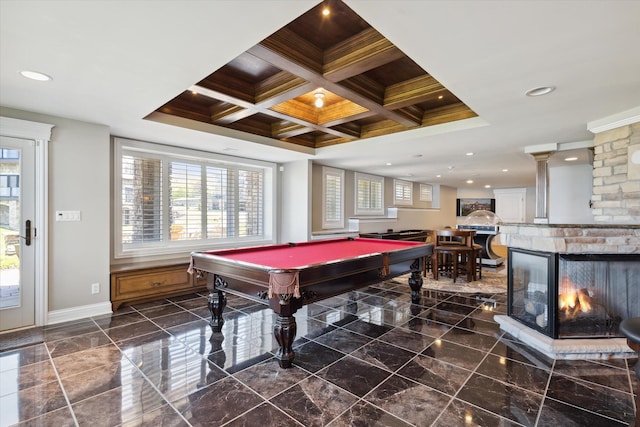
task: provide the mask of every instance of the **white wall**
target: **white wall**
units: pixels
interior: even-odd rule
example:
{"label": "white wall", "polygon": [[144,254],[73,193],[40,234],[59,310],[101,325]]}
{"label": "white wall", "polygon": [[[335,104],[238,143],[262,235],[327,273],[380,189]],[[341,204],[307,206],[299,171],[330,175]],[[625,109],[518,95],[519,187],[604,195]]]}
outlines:
{"label": "white wall", "polygon": [[589,164],[576,164],[578,165],[559,166],[549,167],[549,223],[556,224],[590,224],[594,223],[594,218],[589,203],[592,197],[593,185],[593,167]]}
{"label": "white wall", "polygon": [[[110,302],[109,276],[110,230],[110,141],[109,128],[105,126],[0,107],[0,115],[25,120],[54,124],[49,150],[49,240],[48,303],[50,312],[83,306]],[[56,222],[54,213],[58,210],[81,210],[81,222]],[[91,283],[100,283],[100,294],[91,295]]]}
{"label": "white wall", "polygon": [[281,166],[280,179],[281,200],[280,219],[279,242],[300,242],[309,240],[311,235],[311,171],[312,165],[309,160],[302,160],[300,161],[286,163]]}

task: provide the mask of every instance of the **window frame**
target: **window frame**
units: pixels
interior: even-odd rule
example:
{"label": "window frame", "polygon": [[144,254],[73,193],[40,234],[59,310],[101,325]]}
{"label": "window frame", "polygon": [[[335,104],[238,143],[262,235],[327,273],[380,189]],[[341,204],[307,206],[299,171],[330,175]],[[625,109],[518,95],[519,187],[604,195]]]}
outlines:
{"label": "window frame", "polygon": [[[354,177],[355,196],[354,205],[354,214],[360,216],[380,216],[384,215],[385,206],[384,205],[384,177],[368,174],[357,172],[355,172]],[[360,195],[360,189],[359,182],[362,181],[367,181],[369,184],[369,190],[371,190],[371,184],[376,183],[380,184],[380,191],[379,196],[380,204],[380,208],[372,208],[371,206],[365,207],[359,205]],[[371,202],[371,197],[369,199]]]}
{"label": "window frame", "polygon": [[[345,215],[345,170],[334,168],[323,166],[322,169],[322,229],[341,229],[345,227],[344,221]],[[340,177],[340,210],[339,219],[331,219],[327,218],[327,207],[328,203],[327,194],[328,189],[327,180],[329,176]]]}
{"label": "window frame", "polygon": [[[149,257],[171,255],[187,255],[194,251],[230,248],[244,246],[275,244],[277,211],[276,172],[278,166],[274,163],[247,159],[173,146],[115,137],[113,137],[113,202],[112,223],[113,255],[114,259],[140,258],[143,260]],[[139,153],[145,157],[160,159],[164,162],[170,161],[189,162],[206,166],[214,166],[263,171],[263,236],[247,236],[219,238],[202,238],[194,240],[170,240],[170,221],[165,221],[161,226],[161,241],[139,245],[135,248],[125,248],[123,242],[123,206],[122,199],[123,191],[122,166],[123,155],[134,152]],[[161,211],[164,218],[168,218],[169,208],[167,181],[168,177],[163,176]]]}
{"label": "window frame", "polygon": [[[394,179],[393,184],[393,191],[394,205],[410,206],[413,205],[413,182],[398,179]],[[402,198],[398,198],[398,189],[402,194]]]}

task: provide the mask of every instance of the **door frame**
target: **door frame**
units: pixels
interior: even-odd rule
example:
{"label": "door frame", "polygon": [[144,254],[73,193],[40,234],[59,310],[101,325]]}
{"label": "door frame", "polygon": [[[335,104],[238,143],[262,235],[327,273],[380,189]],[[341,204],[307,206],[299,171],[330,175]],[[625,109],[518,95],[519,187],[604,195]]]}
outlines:
{"label": "door frame", "polygon": [[34,225],[36,234],[34,239],[36,244],[35,251],[35,299],[34,304],[35,326],[41,326],[46,325],[48,312],[48,177],[48,152],[52,129],[55,125],[29,121],[0,116],[0,135],[10,137],[35,141],[35,212]]}

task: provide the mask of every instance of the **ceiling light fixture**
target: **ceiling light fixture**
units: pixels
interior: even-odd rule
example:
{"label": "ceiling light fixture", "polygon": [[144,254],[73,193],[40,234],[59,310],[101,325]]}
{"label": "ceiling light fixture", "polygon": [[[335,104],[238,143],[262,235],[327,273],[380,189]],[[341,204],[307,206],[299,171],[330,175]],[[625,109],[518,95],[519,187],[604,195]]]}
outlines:
{"label": "ceiling light fixture", "polygon": [[550,93],[555,90],[555,86],[541,86],[543,87],[538,87],[531,89],[526,92],[525,93],[526,96],[533,97],[545,95]]}
{"label": "ceiling light fixture", "polygon": [[491,185],[488,185],[488,184],[483,187],[487,188],[491,188]]}
{"label": "ceiling light fixture", "polygon": [[578,157],[568,157],[564,159],[565,161],[569,162],[578,160]]}
{"label": "ceiling light fixture", "polygon": [[468,156],[472,156],[475,154],[472,152],[467,152],[466,155]]}
{"label": "ceiling light fixture", "polygon": [[475,181],[471,180],[467,180],[466,182],[467,184],[471,184]]}
{"label": "ceiling light fixture", "polygon": [[502,169],[502,172],[507,172],[510,170],[506,169]]}
{"label": "ceiling light fixture", "polygon": [[43,73],[38,72],[36,71],[24,70],[19,73],[24,77],[32,80],[41,81],[51,81],[52,79],[51,77]]}
{"label": "ceiling light fixture", "polygon": [[329,16],[330,13],[330,9],[328,7],[324,7],[322,11],[322,15],[325,16]]}
{"label": "ceiling light fixture", "polygon": [[324,93],[320,92],[317,92],[314,94],[315,98],[314,105],[318,108],[320,108],[324,106]]}
{"label": "ceiling light fixture", "polygon": [[388,163],[387,161],[386,166],[390,166],[393,164],[389,162]]}

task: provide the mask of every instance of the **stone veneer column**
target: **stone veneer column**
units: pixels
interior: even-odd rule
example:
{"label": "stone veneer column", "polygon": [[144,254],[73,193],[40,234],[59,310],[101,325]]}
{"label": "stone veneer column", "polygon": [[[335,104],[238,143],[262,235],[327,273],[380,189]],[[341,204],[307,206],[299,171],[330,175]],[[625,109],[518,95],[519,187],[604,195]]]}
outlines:
{"label": "stone veneer column", "polygon": [[640,166],[639,162],[640,156],[640,122],[595,134],[594,143],[593,196],[592,195],[594,221],[598,223],[619,224],[640,224]]}

